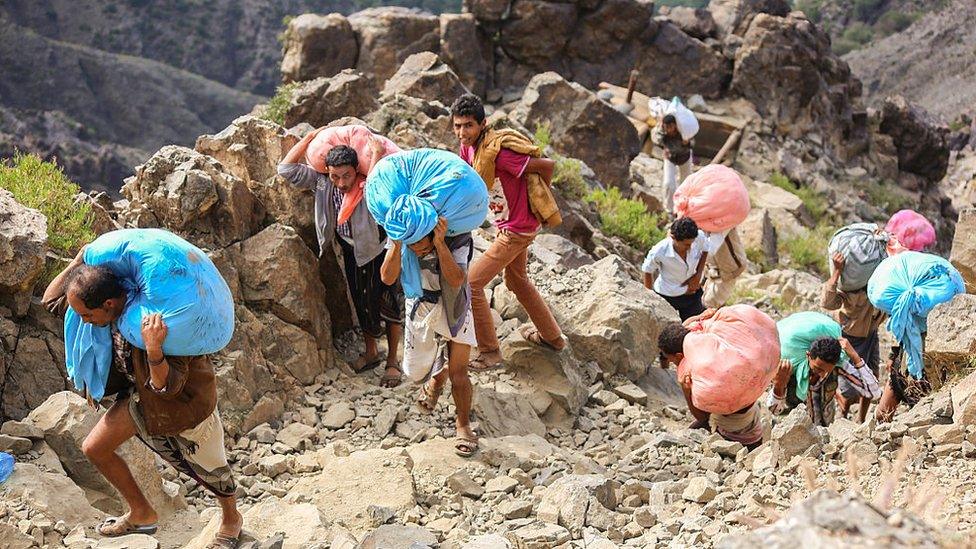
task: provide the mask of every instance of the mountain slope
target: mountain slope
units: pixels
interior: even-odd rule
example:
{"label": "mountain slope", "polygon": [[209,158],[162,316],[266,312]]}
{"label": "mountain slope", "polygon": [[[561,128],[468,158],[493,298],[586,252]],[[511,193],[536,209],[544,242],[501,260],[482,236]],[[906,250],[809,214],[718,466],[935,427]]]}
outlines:
{"label": "mountain slope", "polygon": [[971,0],[956,0],[940,11],[928,14],[908,28],[860,50],[853,51],[844,57],[855,74],[862,80],[868,104],[873,104],[890,94],[901,94],[950,122],[961,112],[973,109],[976,104],[976,3]]}

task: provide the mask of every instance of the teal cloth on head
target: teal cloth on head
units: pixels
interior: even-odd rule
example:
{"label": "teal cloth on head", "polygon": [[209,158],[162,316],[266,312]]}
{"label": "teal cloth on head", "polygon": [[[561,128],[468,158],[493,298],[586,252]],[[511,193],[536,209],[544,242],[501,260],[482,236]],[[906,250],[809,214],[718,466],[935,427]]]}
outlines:
{"label": "teal cloth on head", "polygon": [[[822,313],[812,311],[795,313],[779,321],[777,325],[781,350],[781,358],[789,360],[793,368],[793,375],[796,381],[796,397],[802,401],[806,400],[809,386],[809,378],[810,368],[807,353],[813,341],[822,337],[840,338],[842,334],[841,326],[832,318]],[[843,352],[840,360],[846,360],[846,356]]]}

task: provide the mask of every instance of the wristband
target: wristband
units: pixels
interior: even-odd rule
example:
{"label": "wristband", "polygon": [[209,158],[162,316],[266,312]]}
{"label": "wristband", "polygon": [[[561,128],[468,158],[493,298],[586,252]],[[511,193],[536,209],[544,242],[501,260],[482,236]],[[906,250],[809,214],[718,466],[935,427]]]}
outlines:
{"label": "wristband", "polygon": [[153,359],[148,359],[148,355],[147,357],[149,365],[150,366],[157,366],[161,364],[166,360],[164,355],[161,359],[157,361],[151,360]]}

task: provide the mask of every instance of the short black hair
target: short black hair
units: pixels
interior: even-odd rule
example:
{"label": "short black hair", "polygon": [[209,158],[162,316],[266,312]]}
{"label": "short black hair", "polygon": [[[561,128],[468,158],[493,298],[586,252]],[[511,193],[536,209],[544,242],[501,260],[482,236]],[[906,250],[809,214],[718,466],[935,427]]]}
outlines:
{"label": "short black hair", "polygon": [[839,342],[836,338],[826,337],[820,337],[812,342],[809,349],[810,358],[819,359],[831,364],[836,364],[840,361],[841,351],[841,347]]}
{"label": "short black hair", "polygon": [[663,120],[662,120],[664,124],[671,124],[676,123],[676,119],[674,115],[672,114],[668,114],[663,117]]}
{"label": "short black hair", "polygon": [[681,241],[682,240],[695,239],[699,233],[699,228],[693,219],[689,217],[681,217],[672,222],[670,229],[670,233],[673,239]]}
{"label": "short black hair", "polygon": [[123,297],[126,292],[121,280],[108,267],[98,266],[91,266],[83,264],[78,266],[72,274],[67,289],[75,293],[88,309],[97,309],[103,306],[108,299]]}
{"label": "short black hair", "polygon": [[345,145],[339,145],[332,148],[327,155],[326,160],[326,166],[332,167],[349,166],[357,168],[359,164],[358,155],[354,149]]}
{"label": "short black hair", "polygon": [[679,322],[671,322],[664,327],[658,337],[658,346],[661,352],[665,354],[672,355],[683,352],[683,344],[685,336],[691,331]]}
{"label": "short black hair", "polygon": [[451,107],[451,113],[452,117],[461,116],[468,116],[473,117],[480,125],[485,119],[485,108],[480,98],[474,94],[466,93],[457,98],[453,103]]}

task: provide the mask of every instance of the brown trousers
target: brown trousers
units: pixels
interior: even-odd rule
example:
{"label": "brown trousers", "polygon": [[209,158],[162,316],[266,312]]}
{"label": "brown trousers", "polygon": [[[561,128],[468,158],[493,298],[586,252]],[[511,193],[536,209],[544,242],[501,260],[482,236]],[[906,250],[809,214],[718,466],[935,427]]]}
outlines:
{"label": "brown trousers", "polygon": [[561,331],[548,306],[527,275],[527,249],[534,239],[535,235],[523,235],[502,230],[498,234],[485,253],[472,263],[468,275],[472,293],[471,303],[477,341],[480,352],[491,352],[500,348],[489,304],[484,291],[485,286],[498,274],[504,273],[504,282],[507,288],[513,292],[544,340],[551,342],[556,341],[562,336]]}

